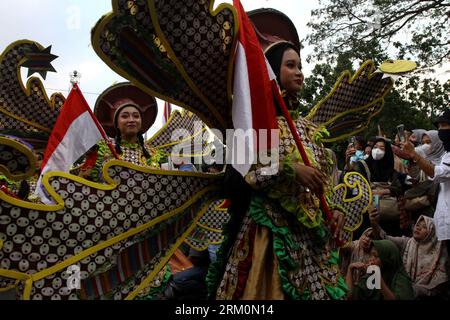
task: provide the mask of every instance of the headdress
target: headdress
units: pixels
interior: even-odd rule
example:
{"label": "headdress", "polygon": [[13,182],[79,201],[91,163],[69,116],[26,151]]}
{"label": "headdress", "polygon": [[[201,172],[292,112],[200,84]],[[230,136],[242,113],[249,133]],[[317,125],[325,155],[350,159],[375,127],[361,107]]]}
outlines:
{"label": "headdress", "polygon": [[117,133],[116,130],[117,126],[116,119],[119,111],[128,106],[133,106],[137,108],[141,114],[142,122],[142,133],[145,133],[154,123],[156,119],[158,111],[156,99],[130,83],[128,82],[114,85],[105,90],[98,98],[94,110],[95,114],[107,134],[112,137],[115,137]]}

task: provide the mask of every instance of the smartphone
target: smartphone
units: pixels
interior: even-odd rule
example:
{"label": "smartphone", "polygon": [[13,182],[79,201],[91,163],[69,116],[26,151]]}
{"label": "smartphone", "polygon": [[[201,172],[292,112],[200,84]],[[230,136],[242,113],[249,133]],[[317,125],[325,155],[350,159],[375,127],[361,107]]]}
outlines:
{"label": "smartphone", "polygon": [[379,211],[379,195],[373,195],[373,206],[377,209],[375,210]]}
{"label": "smartphone", "polygon": [[403,124],[402,124],[398,126],[397,127],[398,135],[401,142],[406,142],[405,128]]}

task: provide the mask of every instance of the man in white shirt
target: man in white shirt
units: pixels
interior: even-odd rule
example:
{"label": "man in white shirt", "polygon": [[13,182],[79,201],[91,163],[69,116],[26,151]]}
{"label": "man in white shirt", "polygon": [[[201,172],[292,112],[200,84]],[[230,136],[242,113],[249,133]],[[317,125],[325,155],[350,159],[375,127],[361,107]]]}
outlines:
{"label": "man in white shirt", "polygon": [[414,147],[410,142],[403,144],[403,150],[407,152],[409,156],[425,173],[428,176],[437,183],[440,183],[440,189],[434,219],[438,240],[445,241],[447,245],[447,250],[450,250],[450,168],[450,110],[446,110],[442,116],[438,117],[434,123],[437,128],[438,126],[439,137],[442,141],[446,152],[443,156],[440,165],[434,165],[415,152]]}

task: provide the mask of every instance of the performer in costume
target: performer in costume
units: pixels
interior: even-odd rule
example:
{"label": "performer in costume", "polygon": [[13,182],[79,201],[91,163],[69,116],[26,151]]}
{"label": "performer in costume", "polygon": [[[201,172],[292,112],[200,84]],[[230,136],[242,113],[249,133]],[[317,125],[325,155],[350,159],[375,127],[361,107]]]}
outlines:
{"label": "performer in costume", "polygon": [[[313,194],[323,190],[329,200],[332,190],[331,174],[332,165],[327,152],[319,140],[323,132],[311,122],[300,117],[298,101],[296,97],[303,84],[304,79],[301,69],[299,50],[292,42],[280,41],[273,44],[266,49],[266,56],[276,75],[286,103],[295,122],[314,168],[304,167],[285,118],[281,115],[277,118],[280,131],[280,169],[278,174],[271,176],[263,176],[258,165],[254,166],[244,179],[251,188],[248,193],[250,205],[246,206],[246,200],[233,197],[234,205],[231,207],[236,208],[236,201],[247,209],[243,219],[240,223],[238,235],[232,238],[228,227],[228,239],[219,252],[218,262],[210,269],[209,279],[211,287],[218,285],[215,295],[217,299],[256,299],[260,300],[275,299],[342,299],[346,297],[347,288],[338,268],[338,254],[334,247],[333,236],[324,221],[318,198]],[[335,217],[339,216],[339,212],[335,210]],[[334,204],[328,203],[332,209]],[[275,12],[276,16],[280,17],[279,13]],[[284,14],[282,19],[288,19]]]}
{"label": "performer in costume", "polygon": [[[155,98],[145,93],[141,90],[130,83],[120,83],[109,88],[98,98],[94,111],[98,119],[108,136],[113,137],[110,141],[120,159],[137,165],[158,168],[161,156],[160,152],[146,147],[144,141],[143,133],[147,131],[155,121],[157,114],[157,104]],[[115,159],[113,154],[105,141],[101,141],[89,153],[81,169],[81,176],[86,177],[94,181],[100,181],[101,177],[103,164],[110,160]]]}

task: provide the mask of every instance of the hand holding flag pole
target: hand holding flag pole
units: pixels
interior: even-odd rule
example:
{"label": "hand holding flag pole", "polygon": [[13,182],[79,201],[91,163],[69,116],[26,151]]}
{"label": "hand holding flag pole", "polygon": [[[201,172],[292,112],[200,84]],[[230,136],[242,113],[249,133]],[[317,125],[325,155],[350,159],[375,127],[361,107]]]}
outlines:
{"label": "hand holding flag pole", "polygon": [[[233,0],[233,4],[237,11],[239,20],[239,39],[236,52],[234,86],[233,108],[232,112],[233,116],[233,122],[235,129],[241,129],[245,130],[252,129],[256,130],[263,129],[269,130],[278,128],[276,117],[276,112],[274,102],[274,97],[281,108],[286,119],[304,163],[307,166],[312,167],[304,148],[296,127],[282,98],[276,81],[276,77],[271,70],[270,66],[264,56],[263,51],[257,37],[253,27],[240,1],[241,0]],[[326,216],[327,220],[332,223],[331,228],[333,235],[337,229],[337,224],[334,220],[333,216],[323,194],[319,195],[322,210]],[[244,177],[250,169],[250,164],[243,165],[235,164],[232,166]],[[248,146],[250,153],[255,153],[258,149],[252,146],[257,144],[252,141]],[[343,244],[340,239],[336,239],[336,244],[341,247]],[[272,147],[270,142],[268,148]]]}
{"label": "hand holding flag pole", "polygon": [[[281,109],[296,143],[296,145],[299,151],[305,166],[312,167],[312,165],[303,146],[301,138],[294,123],[286,105],[280,93],[279,88],[275,80],[271,81],[272,87],[272,91],[277,102]],[[318,195],[323,213],[325,214],[327,221],[331,223],[331,228],[332,234],[334,234],[338,226],[328,205],[325,198],[324,193]],[[344,245],[343,241],[339,237],[339,233],[335,240],[337,245],[340,247]]]}

